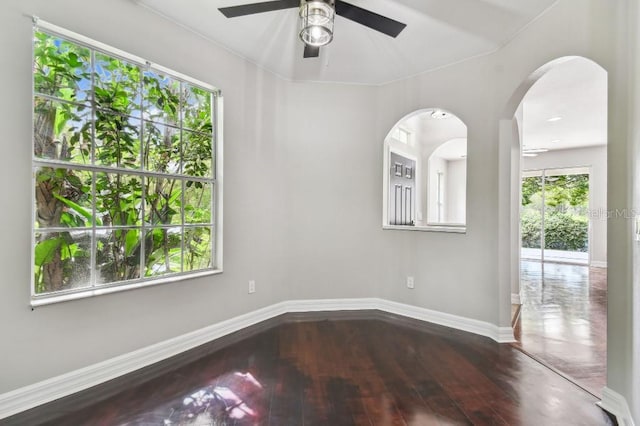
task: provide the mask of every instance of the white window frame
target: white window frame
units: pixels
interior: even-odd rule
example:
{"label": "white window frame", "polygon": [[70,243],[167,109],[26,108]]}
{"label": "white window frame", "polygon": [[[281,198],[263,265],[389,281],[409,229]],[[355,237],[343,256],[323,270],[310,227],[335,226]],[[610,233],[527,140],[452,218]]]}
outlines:
{"label": "white window frame", "polygon": [[[206,90],[212,94],[213,147],[212,152],[214,156],[212,164],[213,172],[211,179],[203,179],[182,174],[172,174],[164,175],[182,179],[206,181],[212,185],[212,196],[211,225],[203,225],[211,228],[212,267],[191,272],[174,273],[163,276],[145,278],[142,270],[139,279],[97,285],[93,282],[91,287],[87,287],[40,294],[35,294],[34,265],[35,235],[37,231],[33,219],[31,226],[31,306],[33,307],[106,294],[222,273],[223,269],[223,138],[223,98],[220,90],[209,84],[151,62],[139,57],[52,24],[34,17],[34,31],[40,31],[63,38],[78,45],[122,59],[145,68],[150,69]],[[32,169],[43,166],[69,168],[98,172],[123,173],[144,177],[157,175],[150,171],[109,168],[93,165],[82,165],[38,158],[34,155],[33,142],[29,146],[32,157]],[[32,196],[31,200],[35,200],[35,186],[32,179]],[[35,206],[32,201],[31,217],[35,218]],[[35,87],[32,87],[32,103],[36,96]],[[185,227],[184,223],[176,226]],[[35,61],[34,52],[31,59]]]}
{"label": "white window frame", "polygon": [[392,133],[392,137],[399,142],[404,144],[406,145],[413,146],[411,137],[412,133],[408,130],[401,127],[396,127]]}

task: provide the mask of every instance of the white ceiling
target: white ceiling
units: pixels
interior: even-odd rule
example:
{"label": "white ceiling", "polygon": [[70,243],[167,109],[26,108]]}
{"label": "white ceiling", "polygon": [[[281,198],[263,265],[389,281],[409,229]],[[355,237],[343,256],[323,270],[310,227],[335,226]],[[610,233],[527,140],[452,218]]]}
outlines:
{"label": "white ceiling", "polygon": [[291,9],[226,19],[217,8],[252,3],[256,0],[134,0],[139,3],[223,46],[264,68],[290,80],[303,81],[326,81],[368,84],[379,84],[403,78],[493,51],[506,43],[521,29],[551,6],[555,0],[349,0],[350,3],[407,24],[403,32],[395,39],[338,16],[335,23],[334,40],[322,49],[318,58],[302,58],[303,45],[298,38],[298,10]]}
{"label": "white ceiling", "polygon": [[[607,72],[595,63],[583,58],[576,58],[557,65],[534,84],[523,100],[523,144],[525,148],[543,148],[552,150],[602,145],[607,144]],[[549,118],[562,117],[561,120],[549,122]]]}
{"label": "white ceiling", "polygon": [[466,159],[467,151],[467,138],[454,138],[439,146],[432,154],[448,161],[460,161]]}
{"label": "white ceiling", "polygon": [[[288,79],[298,81],[329,81],[365,84],[379,84],[413,75],[495,50],[506,43],[521,29],[554,4],[556,0],[348,0],[353,4],[407,24],[405,30],[394,39],[341,17],[336,17],[334,41],[322,48],[319,58],[302,58],[303,45],[297,38],[298,27],[297,8],[234,18],[225,18],[217,8],[256,2],[251,0],[133,0],[190,29],[266,69]],[[526,148],[566,149],[606,144],[607,130],[607,73],[596,64],[583,58],[576,58],[557,65],[533,86],[523,100],[523,140]],[[445,140],[467,136],[450,131],[445,123],[433,124],[438,128],[426,129],[431,121],[417,116],[413,118],[424,122],[420,133],[444,131],[437,139]],[[555,116],[563,117],[558,122],[546,121]]]}
{"label": "white ceiling", "polygon": [[[577,57],[557,64],[533,85],[523,99],[523,149],[545,148],[550,151],[602,145],[607,144],[607,72],[597,64],[585,58]],[[439,145],[452,139],[466,140],[466,126],[455,116],[442,120],[432,118],[430,109],[422,111],[403,120],[399,125],[412,131],[420,142],[421,149],[430,151],[434,145]],[[450,144],[450,150],[444,152],[449,160],[458,159],[466,152],[466,144]],[[560,120],[548,121],[553,118]],[[539,153],[542,157],[546,153]]]}
{"label": "white ceiling", "polygon": [[452,114],[447,118],[443,119],[434,118],[432,115],[433,109],[428,109],[419,112],[408,117],[401,121],[398,126],[410,131],[412,133],[418,149],[424,154],[435,154],[444,159],[453,161],[462,159],[467,153],[467,126],[456,116]]}

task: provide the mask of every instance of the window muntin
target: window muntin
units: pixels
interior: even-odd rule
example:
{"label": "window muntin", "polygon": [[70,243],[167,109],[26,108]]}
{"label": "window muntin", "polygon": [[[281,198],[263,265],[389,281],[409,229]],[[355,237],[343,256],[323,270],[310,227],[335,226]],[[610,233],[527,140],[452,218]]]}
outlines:
{"label": "window muntin", "polygon": [[32,295],[34,299],[101,288],[153,282],[160,277],[177,277],[217,270],[215,219],[217,183],[216,178],[216,90],[154,68],[141,61],[132,61],[112,53],[102,45],[80,42],[48,30],[36,29],[34,35],[34,95],[33,174],[34,202]]}
{"label": "window muntin", "polygon": [[400,127],[396,127],[392,132],[392,138],[393,138],[399,142],[404,144],[407,145],[412,145],[411,142],[411,132],[405,129]]}

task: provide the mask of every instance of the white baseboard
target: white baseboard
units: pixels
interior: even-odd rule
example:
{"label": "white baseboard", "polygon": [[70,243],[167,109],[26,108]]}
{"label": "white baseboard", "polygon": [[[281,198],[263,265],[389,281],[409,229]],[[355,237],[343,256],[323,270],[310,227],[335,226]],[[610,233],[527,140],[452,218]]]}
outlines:
{"label": "white baseboard", "polygon": [[511,304],[517,304],[517,305],[521,304],[521,297],[519,293],[512,293],[511,296]]}
{"label": "white baseboard", "polygon": [[515,342],[512,327],[502,327],[486,322],[377,298],[349,299],[295,300],[282,302],[241,315],[186,334],[77,370],[8,392],[0,395],[0,419],[75,393],[155,363],[250,326],[289,312],[305,312],[367,310],[375,309],[453,328],[488,337],[500,343]]}
{"label": "white baseboard", "polygon": [[597,404],[602,408],[615,416],[617,421],[620,426],[635,426],[633,418],[626,400],[623,396],[607,387],[603,388],[603,395],[602,400]]}
{"label": "white baseboard", "polygon": [[591,267],[607,268],[607,262],[605,261],[591,261],[590,264]]}
{"label": "white baseboard", "polygon": [[286,312],[310,312],[333,311],[366,310],[374,309],[436,324],[488,337],[499,343],[509,343],[515,341],[511,327],[500,327],[486,322],[450,314],[415,306],[378,298],[361,298],[359,299],[333,299],[311,300],[296,300],[284,302]]}
{"label": "white baseboard", "polygon": [[502,327],[486,322],[459,316],[410,305],[400,303],[382,299],[378,299],[379,305],[378,309],[388,312],[453,328],[488,337],[500,343],[507,343],[515,341],[511,327]]}
{"label": "white baseboard", "polygon": [[514,327],[509,326],[507,327],[497,327],[497,339],[492,339],[500,343],[510,343],[517,342],[514,335],[513,328]]}
{"label": "white baseboard", "polygon": [[0,419],[7,417],[37,406],[83,390],[163,360],[221,337],[249,326],[282,314],[286,312],[284,303],[278,303],[180,336],[83,368],[11,391],[0,395]]}
{"label": "white baseboard", "polygon": [[348,298],[346,299],[328,299],[292,300],[284,302],[286,311],[291,313],[312,312],[335,311],[371,310],[380,309],[380,303],[383,299],[373,298]]}

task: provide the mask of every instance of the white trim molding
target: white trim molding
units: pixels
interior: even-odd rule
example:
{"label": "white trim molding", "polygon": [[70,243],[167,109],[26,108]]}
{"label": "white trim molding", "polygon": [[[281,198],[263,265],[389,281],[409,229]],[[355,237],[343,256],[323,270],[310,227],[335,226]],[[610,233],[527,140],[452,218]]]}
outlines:
{"label": "white trim molding", "polygon": [[0,395],[0,419],[13,415],[26,410],[89,388],[166,359],[239,330],[282,314],[286,312],[284,304],[279,303],[242,315],[215,324],[126,354],[119,356],[58,376],[5,393]]}
{"label": "white trim molding", "polygon": [[432,323],[488,337],[499,343],[506,343],[515,342],[512,327],[502,327],[486,322],[432,310],[415,306],[382,299],[376,299],[379,304],[377,309],[407,317]]}
{"label": "white trim molding", "polygon": [[521,297],[519,293],[512,293],[511,296],[511,304],[515,304],[518,305],[522,304],[521,299]]}
{"label": "white trim molding", "polygon": [[488,337],[500,343],[514,342],[512,327],[502,327],[486,322],[378,298],[354,298],[346,299],[295,300],[277,303],[156,344],[42,381],[0,395],[0,419],[4,418],[89,388],[166,359],[240,330],[286,313],[371,310],[378,310],[432,323]]}
{"label": "white trim molding", "polygon": [[606,268],[607,268],[607,261],[591,261],[590,264],[591,267]]}
{"label": "white trim molding", "polygon": [[597,405],[608,412],[614,415],[616,418],[618,425],[623,426],[635,426],[630,409],[625,398],[620,394],[605,386],[602,393],[602,400]]}

